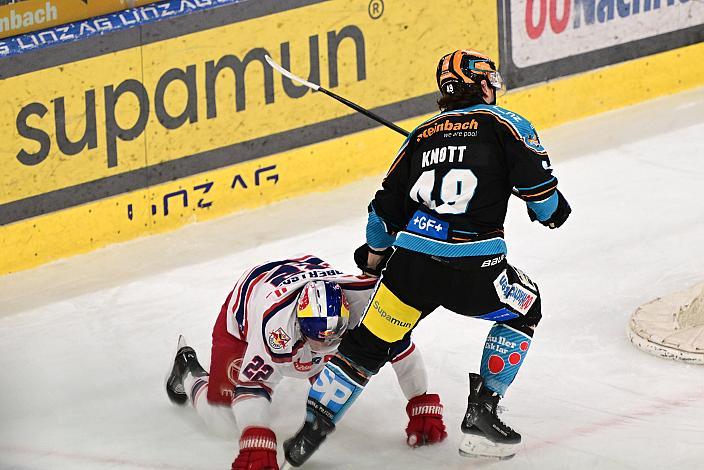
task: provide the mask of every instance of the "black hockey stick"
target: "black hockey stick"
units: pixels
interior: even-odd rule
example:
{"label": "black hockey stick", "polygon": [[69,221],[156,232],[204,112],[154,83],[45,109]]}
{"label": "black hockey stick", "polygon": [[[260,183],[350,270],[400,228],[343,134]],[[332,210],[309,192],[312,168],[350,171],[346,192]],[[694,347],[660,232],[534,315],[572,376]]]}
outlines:
{"label": "black hockey stick", "polygon": [[393,123],[358,105],[328,90],[317,84],[312,83],[290,72],[277,63],[269,56],[265,54],[265,59],[271,67],[290,79],[299,83],[313,90],[321,92],[374,120],[401,134],[405,137],[409,136],[409,132],[401,128]]}
{"label": "black hockey stick", "polygon": [[[265,59],[270,66],[277,71],[290,79],[299,83],[313,90],[319,91],[346,105],[372,119],[401,134],[408,138],[409,132],[402,128],[353,102],[346,99],[326,89],[321,86],[308,81],[296,75],[285,69],[266,54]],[[518,196],[517,190],[513,187],[512,194]]]}

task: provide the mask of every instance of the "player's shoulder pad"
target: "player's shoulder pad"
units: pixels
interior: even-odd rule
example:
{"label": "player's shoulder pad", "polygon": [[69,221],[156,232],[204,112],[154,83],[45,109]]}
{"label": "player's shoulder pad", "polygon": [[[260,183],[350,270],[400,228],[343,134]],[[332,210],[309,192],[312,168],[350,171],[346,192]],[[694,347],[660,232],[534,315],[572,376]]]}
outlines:
{"label": "player's shoulder pad", "polygon": [[537,132],[530,121],[517,113],[495,105],[480,104],[472,106],[461,111],[469,113],[475,113],[490,114],[511,130],[512,134],[525,145],[536,153],[543,154],[547,153],[540,141]]}

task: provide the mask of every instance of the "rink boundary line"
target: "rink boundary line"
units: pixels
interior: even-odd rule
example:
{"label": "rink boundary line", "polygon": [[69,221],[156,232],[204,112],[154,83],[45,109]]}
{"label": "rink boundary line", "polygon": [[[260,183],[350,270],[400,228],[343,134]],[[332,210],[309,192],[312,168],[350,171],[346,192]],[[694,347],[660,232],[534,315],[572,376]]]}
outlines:
{"label": "rink boundary line", "polygon": [[553,438],[549,438],[545,439],[537,438],[535,444],[528,444],[519,452],[522,453],[543,449],[555,445],[559,445],[572,439],[594,435],[603,431],[630,425],[646,417],[664,415],[674,410],[688,407],[700,400],[704,399],[704,391],[697,394],[689,395],[688,397],[671,400],[663,399],[658,397],[650,398],[658,401],[650,407],[646,407],[638,409],[630,413],[620,413],[607,419],[576,427]]}
{"label": "rink boundary line", "polygon": [[94,456],[72,452],[65,452],[50,450],[34,449],[21,446],[10,446],[0,445],[0,451],[18,454],[28,454],[36,456],[56,457],[70,460],[87,462],[108,464],[127,465],[138,468],[151,469],[178,470],[199,470],[201,467],[181,466],[165,463],[154,462],[156,463],[139,462],[122,458],[103,456]]}

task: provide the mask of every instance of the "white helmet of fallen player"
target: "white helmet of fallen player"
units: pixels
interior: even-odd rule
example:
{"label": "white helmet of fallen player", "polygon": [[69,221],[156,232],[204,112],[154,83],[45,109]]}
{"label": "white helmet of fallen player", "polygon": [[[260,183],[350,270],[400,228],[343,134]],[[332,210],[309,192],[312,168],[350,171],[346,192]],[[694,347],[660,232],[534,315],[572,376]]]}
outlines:
{"label": "white helmet of fallen player", "polygon": [[307,283],[300,292],[296,304],[296,313],[301,332],[314,351],[321,352],[327,352],[333,350],[339,343],[349,324],[350,313],[348,303],[343,291],[339,285],[332,282],[319,280]]}

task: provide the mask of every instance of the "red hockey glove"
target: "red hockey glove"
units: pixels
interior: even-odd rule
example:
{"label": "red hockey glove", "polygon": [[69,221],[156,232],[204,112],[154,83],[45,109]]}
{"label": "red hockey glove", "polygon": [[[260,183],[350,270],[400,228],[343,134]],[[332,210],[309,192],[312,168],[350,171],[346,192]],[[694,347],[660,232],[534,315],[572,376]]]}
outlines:
{"label": "red hockey glove", "polygon": [[239,454],[231,466],[231,470],[279,470],[276,455],[276,437],[274,433],[271,429],[260,427],[249,427],[244,430],[241,436],[239,443]]}
{"label": "red hockey glove", "polygon": [[446,429],[442,418],[443,407],[438,394],[424,394],[411,398],[407,404],[406,411],[409,418],[409,423],[406,429],[407,439],[407,444],[412,447],[416,447],[440,442],[447,437]]}

